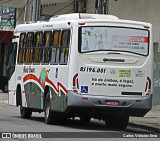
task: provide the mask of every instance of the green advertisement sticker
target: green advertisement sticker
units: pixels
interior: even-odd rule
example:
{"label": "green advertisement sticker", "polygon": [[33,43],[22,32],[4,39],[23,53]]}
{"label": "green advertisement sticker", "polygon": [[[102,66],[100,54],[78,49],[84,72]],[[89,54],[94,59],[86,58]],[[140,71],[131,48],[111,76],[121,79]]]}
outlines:
{"label": "green advertisement sticker", "polygon": [[122,78],[131,77],[131,70],[119,70],[119,77],[124,77]]}

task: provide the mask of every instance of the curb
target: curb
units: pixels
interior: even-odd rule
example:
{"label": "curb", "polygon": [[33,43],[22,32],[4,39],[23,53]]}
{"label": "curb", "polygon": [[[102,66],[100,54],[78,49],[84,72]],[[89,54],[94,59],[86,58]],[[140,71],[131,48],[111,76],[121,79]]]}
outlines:
{"label": "curb", "polygon": [[4,104],[8,104],[8,100],[1,100],[0,103]]}
{"label": "curb", "polygon": [[153,132],[160,133],[160,129],[158,128],[145,125],[142,125],[133,123],[129,123],[130,126],[138,128],[139,127],[144,129],[149,130]]}

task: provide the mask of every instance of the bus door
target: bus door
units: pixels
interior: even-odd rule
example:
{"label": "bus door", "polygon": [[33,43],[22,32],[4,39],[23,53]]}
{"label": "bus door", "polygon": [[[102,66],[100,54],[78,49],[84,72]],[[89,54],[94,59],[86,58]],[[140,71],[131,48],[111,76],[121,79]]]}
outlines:
{"label": "bus door", "polygon": [[14,42],[8,46],[8,53],[7,57],[8,55],[7,62],[7,70],[9,81],[9,89],[8,87],[9,93],[9,104],[12,105],[16,105],[15,91],[16,77],[15,68],[16,62],[17,46],[17,42]]}

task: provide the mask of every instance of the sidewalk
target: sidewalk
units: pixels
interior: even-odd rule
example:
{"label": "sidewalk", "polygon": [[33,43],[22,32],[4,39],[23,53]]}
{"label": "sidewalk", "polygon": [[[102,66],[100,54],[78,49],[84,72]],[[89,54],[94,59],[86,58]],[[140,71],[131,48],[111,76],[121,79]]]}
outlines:
{"label": "sidewalk", "polygon": [[[155,106],[157,107],[153,107],[151,111],[150,111],[143,117],[130,117],[129,124],[131,126],[143,128],[154,132],[159,132],[160,134],[160,106]],[[5,93],[0,92],[0,103],[8,104],[8,95],[9,94]]]}
{"label": "sidewalk", "polygon": [[4,93],[0,91],[0,103],[8,104],[8,93]]}
{"label": "sidewalk", "polygon": [[130,117],[129,124],[130,126],[134,126],[139,127],[150,130],[154,132],[159,132],[160,134],[160,106],[156,106],[151,108],[153,109],[147,113],[144,117]]}

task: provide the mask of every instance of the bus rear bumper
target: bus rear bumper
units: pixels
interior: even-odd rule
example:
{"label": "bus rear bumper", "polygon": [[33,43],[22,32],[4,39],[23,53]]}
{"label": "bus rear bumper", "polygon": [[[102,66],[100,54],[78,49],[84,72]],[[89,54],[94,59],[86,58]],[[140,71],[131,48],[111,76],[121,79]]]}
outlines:
{"label": "bus rear bumper", "polygon": [[152,106],[152,93],[150,96],[138,97],[137,96],[133,97],[120,96],[118,97],[104,96],[82,95],[74,93],[71,91],[69,91],[68,98],[68,105],[67,112],[80,113],[88,113],[92,115],[97,114],[102,115],[100,114],[107,115],[116,115],[114,114],[130,116],[143,117],[147,112],[151,110]]}

